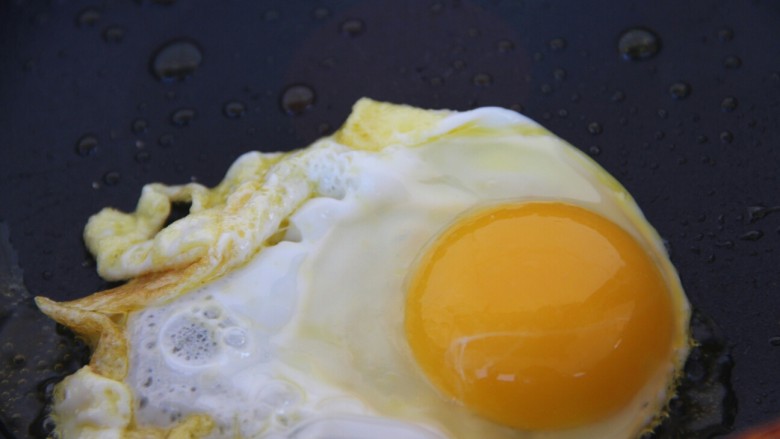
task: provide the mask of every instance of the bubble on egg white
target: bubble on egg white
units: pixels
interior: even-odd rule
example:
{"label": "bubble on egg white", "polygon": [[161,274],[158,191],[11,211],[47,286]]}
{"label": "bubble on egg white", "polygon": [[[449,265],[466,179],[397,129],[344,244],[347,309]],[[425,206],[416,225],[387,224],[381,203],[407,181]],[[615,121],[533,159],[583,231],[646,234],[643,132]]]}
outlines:
{"label": "bubble on egg white", "polygon": [[171,360],[184,363],[191,366],[205,364],[218,354],[219,344],[215,339],[215,330],[202,322],[186,316],[180,316],[169,322],[163,332],[162,342],[164,351]]}
{"label": "bubble on egg white", "polygon": [[223,338],[225,344],[229,346],[238,348],[243,347],[246,343],[246,333],[243,329],[239,328],[230,328],[225,334]]}

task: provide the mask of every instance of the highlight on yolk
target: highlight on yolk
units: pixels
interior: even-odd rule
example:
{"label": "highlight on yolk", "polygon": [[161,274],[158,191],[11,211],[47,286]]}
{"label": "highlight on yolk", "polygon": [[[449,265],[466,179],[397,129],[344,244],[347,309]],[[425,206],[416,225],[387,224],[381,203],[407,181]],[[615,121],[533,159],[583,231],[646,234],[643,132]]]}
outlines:
{"label": "highlight on yolk", "polygon": [[449,228],[426,250],[410,280],[406,306],[405,331],[415,359],[433,384],[480,415],[513,428],[533,430],[570,428],[601,420],[631,402],[650,377],[669,364],[675,328],[672,300],[663,276],[646,251],[631,235],[610,221],[582,207],[554,202],[534,202],[523,204],[498,206],[466,217]]}

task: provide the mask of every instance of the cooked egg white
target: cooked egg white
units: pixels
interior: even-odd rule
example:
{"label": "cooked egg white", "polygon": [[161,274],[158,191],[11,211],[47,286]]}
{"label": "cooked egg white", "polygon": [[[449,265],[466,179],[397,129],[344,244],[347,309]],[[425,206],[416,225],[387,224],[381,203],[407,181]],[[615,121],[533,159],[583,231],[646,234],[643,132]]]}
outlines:
{"label": "cooked egg white", "polygon": [[[662,417],[688,350],[688,303],[660,239],[624,188],[591,160],[526,117],[500,108],[484,108],[461,113],[428,111],[361,100],[342,131],[290,155],[249,153],[239,159],[219,187],[148,185],[134,215],[107,210],[92,218],[85,236],[107,278],[139,277],[122,288],[63,305],[39,298],[41,309],[86,336],[96,348],[92,363],[57,386],[53,416],[62,437],[113,437],[121,433],[162,437],[185,433],[198,437],[315,438],[336,434],[352,438],[635,438]],[[172,200],[193,200],[192,215],[160,231]]]}

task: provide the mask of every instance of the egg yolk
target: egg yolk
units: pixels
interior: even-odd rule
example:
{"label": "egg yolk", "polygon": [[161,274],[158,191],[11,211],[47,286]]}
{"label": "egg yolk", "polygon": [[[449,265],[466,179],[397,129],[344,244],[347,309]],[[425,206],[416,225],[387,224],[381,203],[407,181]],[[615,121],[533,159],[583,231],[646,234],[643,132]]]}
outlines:
{"label": "egg yolk", "polygon": [[669,367],[675,322],[671,295],[661,272],[643,247],[618,225],[582,207],[553,202],[536,202],[490,208],[460,220],[447,230],[425,251],[410,279],[405,314],[405,331],[415,359],[434,385],[481,416],[518,429],[536,430],[569,428],[596,422],[627,405],[659,369]]}

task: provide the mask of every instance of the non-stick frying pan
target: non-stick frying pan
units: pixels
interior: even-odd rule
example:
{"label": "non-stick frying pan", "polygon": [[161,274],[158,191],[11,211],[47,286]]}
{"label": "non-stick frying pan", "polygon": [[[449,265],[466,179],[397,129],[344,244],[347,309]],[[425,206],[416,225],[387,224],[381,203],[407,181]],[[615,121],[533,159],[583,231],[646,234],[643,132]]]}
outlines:
{"label": "non-stick frying pan", "polygon": [[[780,184],[780,3],[765,1],[675,1],[419,0],[351,1],[149,0],[40,1],[0,0],[0,296],[0,431],[9,438],[42,435],[47,427],[38,418],[52,384],[86,360],[86,348],[31,307],[28,295],[45,295],[62,301],[106,288],[80,238],[87,217],[107,205],[131,211],[144,182],[216,184],[237,155],[250,150],[286,150],[301,147],[338,127],[360,96],[433,108],[465,109],[491,105],[518,109],[590,154],[626,186],[665,239],[701,325],[697,336],[712,342],[700,355],[712,357],[707,370],[688,370],[720,383],[703,409],[708,427],[695,433],[671,424],[659,436],[708,436],[759,424],[780,415]],[[621,34],[633,29],[628,52],[619,50]]]}

